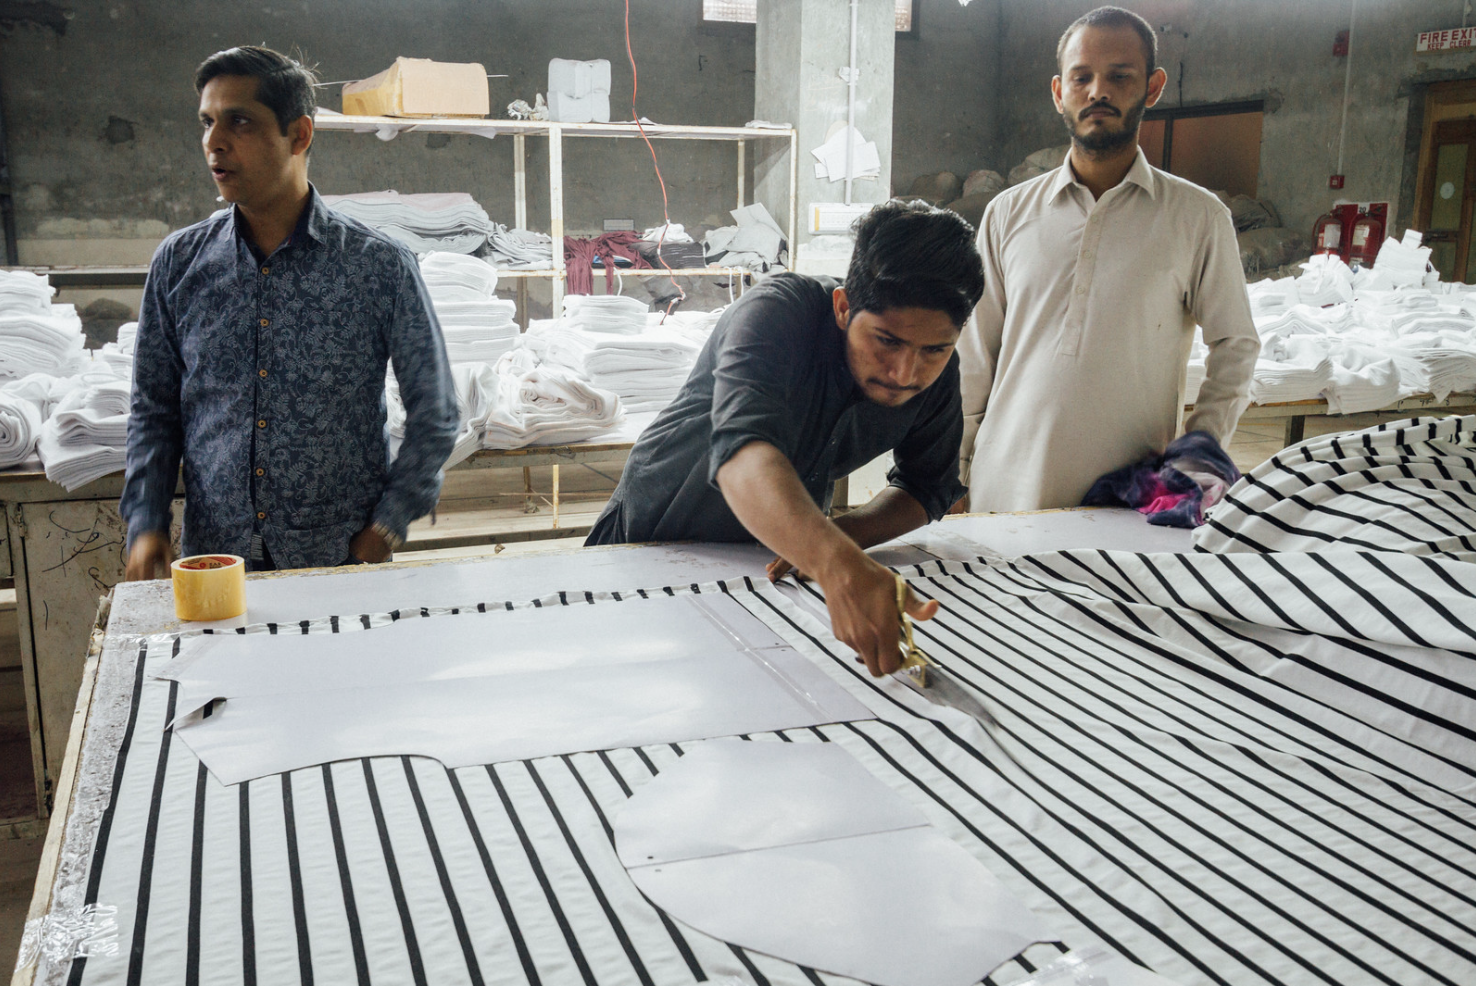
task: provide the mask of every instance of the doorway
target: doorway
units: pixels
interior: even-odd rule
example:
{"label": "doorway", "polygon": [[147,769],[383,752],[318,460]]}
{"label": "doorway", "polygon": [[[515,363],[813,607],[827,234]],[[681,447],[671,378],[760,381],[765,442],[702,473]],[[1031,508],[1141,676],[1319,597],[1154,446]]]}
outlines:
{"label": "doorway", "polygon": [[1473,212],[1476,208],[1476,79],[1433,85],[1427,93],[1424,131],[1417,182],[1415,228],[1424,233],[1424,244],[1432,249],[1431,261],[1446,282],[1476,283],[1476,250],[1472,249]]}
{"label": "doorway", "polygon": [[1149,163],[1174,175],[1185,178],[1208,189],[1256,198],[1257,192],[1262,135],[1263,104],[1259,101],[1218,105],[1150,110],[1140,125],[1139,142]]}

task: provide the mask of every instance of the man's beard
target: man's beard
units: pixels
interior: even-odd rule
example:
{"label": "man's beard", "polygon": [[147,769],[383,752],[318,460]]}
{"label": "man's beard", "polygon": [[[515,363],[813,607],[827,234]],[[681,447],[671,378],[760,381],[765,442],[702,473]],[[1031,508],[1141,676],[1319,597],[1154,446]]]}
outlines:
{"label": "man's beard", "polygon": [[[1144,96],[1130,107],[1122,116],[1123,127],[1115,132],[1099,128],[1083,134],[1077,130],[1077,121],[1072,120],[1070,114],[1065,112],[1061,114],[1063,122],[1073,142],[1087,151],[1095,154],[1110,153],[1119,150],[1136,142],[1142,117],[1146,109],[1147,95],[1146,91]],[[1089,107],[1083,112],[1089,112],[1093,107]]]}

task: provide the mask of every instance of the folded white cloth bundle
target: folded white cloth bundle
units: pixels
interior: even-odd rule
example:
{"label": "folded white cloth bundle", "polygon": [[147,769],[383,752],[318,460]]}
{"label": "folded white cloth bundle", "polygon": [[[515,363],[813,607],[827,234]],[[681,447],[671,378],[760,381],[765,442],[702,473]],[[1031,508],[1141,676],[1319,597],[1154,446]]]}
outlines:
{"label": "folded white cloth bundle", "polygon": [[1407,229],[1402,239],[1386,238],[1383,242],[1373,264],[1373,270],[1395,287],[1420,287],[1426,285],[1432,248],[1421,246],[1422,234],[1412,229]]}
{"label": "folded white cloth bundle", "polygon": [[568,295],[563,300],[564,323],[571,327],[597,333],[638,334],[645,328],[649,305],[636,299],[620,295]]}
{"label": "folded white cloth bundle", "polygon": [[17,379],[33,372],[41,372],[59,376],[73,375],[87,359],[84,353],[84,338],[80,319],[73,305],[48,305],[45,309],[0,309],[0,379]]}
{"label": "folded white cloth bundle", "polygon": [[1304,273],[1296,278],[1296,287],[1301,303],[1311,305],[1325,305],[1353,301],[1353,271],[1339,258],[1332,255],[1316,255],[1301,265]]}
{"label": "folded white cloth bundle", "polygon": [[0,270],[0,311],[21,311],[25,310],[45,312],[51,305],[51,299],[55,292],[47,276],[25,271],[12,271]]}
{"label": "folded white cloth bundle", "polygon": [[552,268],[552,240],[549,235],[522,229],[512,229],[500,224],[494,223],[488,238],[487,256],[490,263],[497,269],[508,270],[533,269],[544,270]]}
{"label": "folded white cloth bundle", "polygon": [[37,445],[48,479],[61,485],[70,491],[123,468],[128,424],[129,382],[116,379],[75,390],[66,396],[43,426]]}
{"label": "folded white cloth bundle", "polygon": [[529,331],[523,338],[523,345],[548,362],[562,365],[581,375],[597,387],[618,393],[628,412],[658,410],[670,402],[685,382],[704,342],[692,334],[675,328],[648,327],[637,336],[589,332],[564,322],[530,323]]}
{"label": "folded white cloth bundle", "polygon": [[485,448],[518,448],[533,444],[561,444],[580,441],[609,430],[619,424],[624,417],[621,400],[616,394],[593,386],[566,367],[540,362],[532,351],[521,347],[505,355],[497,364],[498,384],[497,392],[485,418],[482,443]]}
{"label": "folded white cloth bundle", "polygon": [[20,463],[34,453],[43,424],[43,417],[36,404],[28,398],[0,390],[0,468],[10,468]]}
{"label": "folded white cloth bundle", "polygon": [[1288,340],[1280,347],[1278,359],[1263,358],[1257,361],[1250,392],[1251,400],[1259,405],[1315,399],[1322,395],[1331,384],[1333,365],[1328,355],[1328,344],[1326,339],[1302,335]]}
{"label": "folded white cloth bundle", "polygon": [[403,194],[390,190],[384,191],[322,196],[324,203],[338,212],[378,230],[404,243],[418,254],[444,251],[462,254],[472,253],[485,245],[492,230],[492,223],[487,213],[470,195],[463,193]]}
{"label": "folded white cloth bundle", "polygon": [[1429,380],[1425,368],[1417,359],[1404,352],[1342,340],[1328,352],[1333,365],[1330,383],[1325,393],[1330,413],[1338,414],[1357,413],[1381,409],[1400,399],[1429,391]]}
{"label": "folded white cloth bundle", "polygon": [[419,264],[422,277],[434,300],[443,301],[479,300],[492,297],[497,284],[497,271],[492,265],[476,257],[444,251],[436,251],[421,257]]}
{"label": "folded white cloth bundle", "polygon": [[108,364],[119,378],[131,379],[133,366],[137,327],[137,322],[129,322],[119,327],[116,342],[105,343],[97,353],[95,358]]}

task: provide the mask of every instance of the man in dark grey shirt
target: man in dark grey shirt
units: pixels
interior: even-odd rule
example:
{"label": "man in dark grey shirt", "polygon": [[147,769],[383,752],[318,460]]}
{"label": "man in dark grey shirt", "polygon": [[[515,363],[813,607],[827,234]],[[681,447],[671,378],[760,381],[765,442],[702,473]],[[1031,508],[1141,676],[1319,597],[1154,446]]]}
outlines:
{"label": "man in dark grey shirt", "polygon": [[[962,325],[983,293],[983,267],[969,225],[952,213],[915,203],[878,206],[858,224],[856,245],[845,284],[794,274],[771,276],[724,313],[682,390],[637,441],[620,483],[586,543],[591,545],[674,540],[759,540],[779,555],[769,573],[776,579],[794,567],[821,582],[837,637],[857,650],[874,674],[890,673],[899,665],[895,577],[864,554],[865,549],[940,518],[965,492],[958,478],[957,444],[962,433],[957,359],[953,351]],[[888,488],[866,505],[831,522],[823,515],[832,482],[890,449],[895,455]],[[937,608],[910,599],[909,613],[926,620]]]}

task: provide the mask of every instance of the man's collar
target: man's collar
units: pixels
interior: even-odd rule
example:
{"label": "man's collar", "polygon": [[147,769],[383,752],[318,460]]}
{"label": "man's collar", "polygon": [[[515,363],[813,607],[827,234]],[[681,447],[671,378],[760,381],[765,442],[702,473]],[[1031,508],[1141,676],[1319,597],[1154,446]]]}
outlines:
{"label": "man's collar", "polygon": [[[1158,181],[1151,168],[1141,147],[1137,147],[1135,158],[1122,182],[1134,184],[1142,188],[1152,198],[1156,198],[1156,188]],[[1078,179],[1071,164],[1071,156],[1069,150],[1062,165],[1053,175],[1049,189],[1049,200],[1054,200],[1072,185],[1084,185]]]}
{"label": "man's collar", "polygon": [[[332,220],[328,213],[328,208],[312,183],[309,183],[308,201],[299,216],[292,233],[282,246],[301,242],[304,236],[318,243],[325,242],[328,225]],[[230,211],[232,228],[236,235],[246,242],[245,226],[240,219],[239,205],[231,204]]]}

